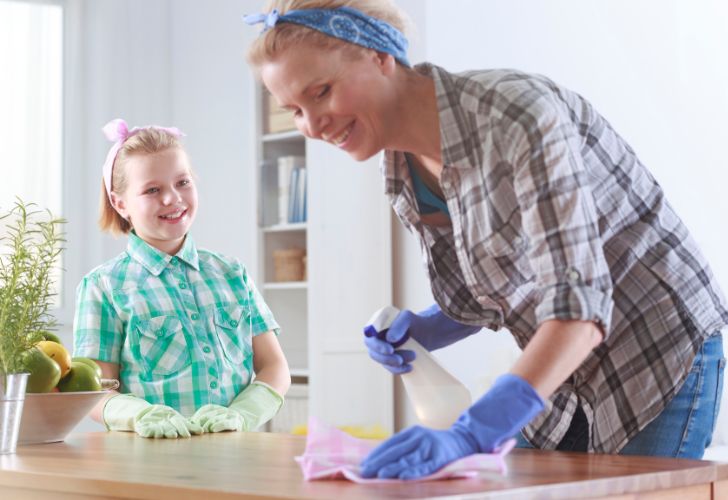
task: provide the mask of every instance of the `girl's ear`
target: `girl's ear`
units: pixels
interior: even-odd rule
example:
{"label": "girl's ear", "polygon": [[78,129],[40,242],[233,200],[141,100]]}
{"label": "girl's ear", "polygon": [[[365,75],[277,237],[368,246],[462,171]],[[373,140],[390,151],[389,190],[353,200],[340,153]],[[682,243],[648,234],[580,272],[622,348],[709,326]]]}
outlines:
{"label": "girl's ear", "polygon": [[112,191],[110,194],[110,200],[113,207],[121,217],[128,220],[128,215],[123,198],[116,193]]}

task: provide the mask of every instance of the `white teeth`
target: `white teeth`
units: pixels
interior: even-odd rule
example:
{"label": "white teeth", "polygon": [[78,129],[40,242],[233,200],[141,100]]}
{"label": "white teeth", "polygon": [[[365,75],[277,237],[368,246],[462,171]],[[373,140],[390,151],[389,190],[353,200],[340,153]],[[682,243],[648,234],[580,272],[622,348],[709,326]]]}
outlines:
{"label": "white teeth", "polygon": [[180,210],[174,213],[161,216],[162,218],[169,219],[173,219],[178,217],[181,216],[184,211],[185,210]]}
{"label": "white teeth", "polygon": [[342,134],[337,137],[333,139],[334,144],[339,145],[346,141],[346,139],[348,139],[351,129],[349,126]]}

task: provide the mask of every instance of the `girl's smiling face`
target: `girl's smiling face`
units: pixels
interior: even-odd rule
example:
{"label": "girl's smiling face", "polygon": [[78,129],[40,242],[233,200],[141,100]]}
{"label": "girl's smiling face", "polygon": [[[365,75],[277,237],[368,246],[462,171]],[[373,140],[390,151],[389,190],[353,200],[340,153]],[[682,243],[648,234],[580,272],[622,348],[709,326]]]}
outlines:
{"label": "girl's smiling face", "polygon": [[312,45],[303,43],[288,48],[260,67],[260,75],[263,82],[282,107],[293,112],[297,128],[307,137],[327,141],[347,152],[357,161],[366,160],[385,148],[385,138],[389,136],[387,114],[392,95],[389,83],[396,64],[394,57],[365,49],[353,56],[351,51],[338,49],[323,50]]}
{"label": "girl's smiling face", "polygon": [[171,148],[160,152],[151,154],[137,154],[127,159],[122,166],[125,170],[126,188],[123,193],[112,192],[112,204],[119,214],[130,222],[137,235],[152,246],[171,255],[176,254],[184,243],[185,237],[195,218],[198,203],[197,192],[187,154],[179,148]]}

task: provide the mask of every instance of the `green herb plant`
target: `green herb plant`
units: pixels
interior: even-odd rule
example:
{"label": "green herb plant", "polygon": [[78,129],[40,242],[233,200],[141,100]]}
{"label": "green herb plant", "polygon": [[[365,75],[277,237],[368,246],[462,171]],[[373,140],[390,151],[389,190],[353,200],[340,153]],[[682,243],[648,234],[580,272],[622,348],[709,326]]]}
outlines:
{"label": "green herb plant", "polygon": [[55,328],[56,321],[49,311],[55,295],[52,268],[62,252],[63,237],[62,226],[66,220],[54,217],[49,210],[39,210],[36,204],[17,199],[13,208],[0,215],[0,228],[4,222],[6,234],[0,236],[0,374],[22,373],[24,354],[43,338],[45,333]]}

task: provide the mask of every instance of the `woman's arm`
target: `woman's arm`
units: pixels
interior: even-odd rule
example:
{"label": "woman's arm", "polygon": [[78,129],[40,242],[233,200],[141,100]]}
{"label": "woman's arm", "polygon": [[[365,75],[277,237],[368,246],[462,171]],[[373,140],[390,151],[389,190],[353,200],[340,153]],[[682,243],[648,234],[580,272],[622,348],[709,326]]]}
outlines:
{"label": "woman's arm", "polygon": [[[102,378],[118,380],[119,376],[119,365],[115,363],[102,362],[97,360],[93,360],[100,366],[102,373]],[[105,397],[93,408],[89,414],[90,417],[97,422],[104,423],[103,418],[103,410],[108,399],[120,393],[114,390],[115,391],[109,391],[109,394]]]}
{"label": "woman's arm", "polygon": [[254,356],[253,361],[256,379],[267,384],[277,391],[281,395],[285,395],[289,388],[291,383],[290,374],[287,362],[276,336],[271,330],[267,332],[253,337],[253,350]]}
{"label": "woman's arm", "polygon": [[589,354],[603,339],[602,331],[594,322],[588,321],[566,320],[548,320],[541,324],[517,361],[511,370],[512,374],[517,375],[529,382],[539,395],[544,399],[548,398],[581,364]]}

